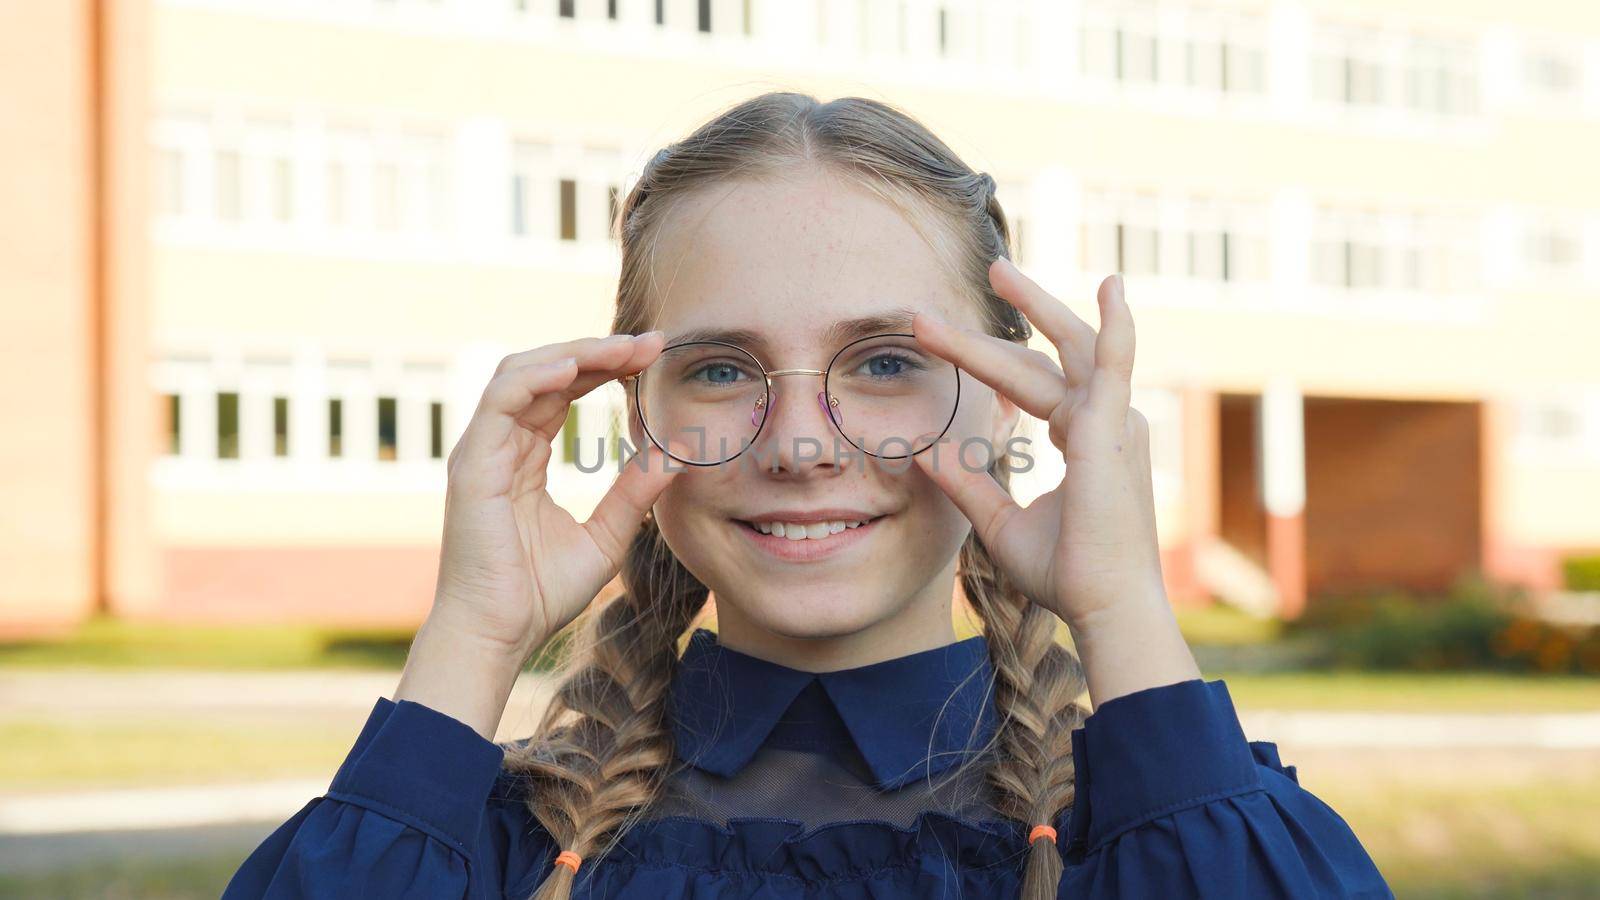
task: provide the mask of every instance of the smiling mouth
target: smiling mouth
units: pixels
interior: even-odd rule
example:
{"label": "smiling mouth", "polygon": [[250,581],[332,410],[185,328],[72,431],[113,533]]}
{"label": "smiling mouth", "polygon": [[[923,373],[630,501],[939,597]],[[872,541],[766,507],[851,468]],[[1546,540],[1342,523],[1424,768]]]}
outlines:
{"label": "smiling mouth", "polygon": [[742,525],[751,530],[764,535],[783,538],[792,541],[818,541],[825,540],[835,535],[870,524],[884,517],[883,514],[862,519],[851,520],[847,519],[804,523],[772,521],[754,522],[743,520],[736,520]]}

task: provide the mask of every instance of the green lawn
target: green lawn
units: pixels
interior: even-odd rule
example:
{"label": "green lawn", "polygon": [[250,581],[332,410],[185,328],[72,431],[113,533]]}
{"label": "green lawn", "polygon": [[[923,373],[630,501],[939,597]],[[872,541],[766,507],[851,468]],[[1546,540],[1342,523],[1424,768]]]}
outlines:
{"label": "green lawn", "polygon": [[0,642],[0,667],[36,667],[174,668],[217,669],[398,668],[403,664],[413,634],[406,630],[353,630],[294,625],[206,626],[127,622],[106,618],[91,620],[68,635],[34,640]]}
{"label": "green lawn", "polygon": [[1506,673],[1424,673],[1341,671],[1333,670],[1272,673],[1205,671],[1206,680],[1224,680],[1236,704],[1241,708],[1397,711],[1471,712],[1475,713],[1600,711],[1600,679],[1582,676],[1521,675]]}
{"label": "green lawn", "polygon": [[1336,810],[1351,826],[1400,897],[1457,898],[1495,897],[1592,898],[1600,895],[1600,773],[1575,779],[1571,774],[1480,785],[1467,769],[1458,784],[1408,784],[1405,774],[1384,774],[1375,781],[1353,780],[1332,784],[1319,783],[1314,773],[1302,774],[1302,783]]}
{"label": "green lawn", "polygon": [[268,724],[246,725],[185,719],[153,721],[103,722],[68,720],[0,720],[0,790],[62,790],[172,783],[231,782],[287,777],[331,776],[353,742],[362,722],[354,715],[346,725],[322,727],[301,722],[278,728]]}

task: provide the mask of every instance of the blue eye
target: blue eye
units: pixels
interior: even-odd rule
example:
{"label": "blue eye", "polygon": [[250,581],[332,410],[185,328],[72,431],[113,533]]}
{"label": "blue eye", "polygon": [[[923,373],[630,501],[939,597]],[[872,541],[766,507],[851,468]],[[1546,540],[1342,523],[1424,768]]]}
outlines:
{"label": "blue eye", "polygon": [[885,352],[881,352],[866,359],[862,364],[863,374],[879,379],[891,379],[909,374],[912,371],[921,367],[917,361],[907,356]]}
{"label": "blue eye", "polygon": [[690,380],[697,380],[714,385],[723,385],[736,383],[742,373],[738,366],[728,363],[712,363],[703,366],[690,374]]}

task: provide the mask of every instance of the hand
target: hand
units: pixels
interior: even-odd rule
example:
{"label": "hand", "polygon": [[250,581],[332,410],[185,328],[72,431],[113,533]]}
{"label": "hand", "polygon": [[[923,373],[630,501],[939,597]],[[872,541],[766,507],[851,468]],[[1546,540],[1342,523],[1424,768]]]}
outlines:
{"label": "hand", "polygon": [[927,349],[970,373],[1029,414],[1047,422],[1050,441],[1063,455],[1066,471],[1062,482],[1023,509],[987,473],[934,457],[939,448],[914,458],[973,523],[979,537],[1020,590],[1076,628],[1120,606],[1156,598],[1165,606],[1156,529],[1146,419],[1129,405],[1135,344],[1133,318],[1123,296],[1121,276],[1106,277],[1097,290],[1101,324],[1099,333],[1003,257],[989,267],[994,290],[1021,311],[1057,348],[1060,364],[1042,352],[977,331],[961,328],[925,313],[916,314],[913,331]]}
{"label": "hand", "polygon": [[548,345],[504,358],[486,387],[475,412],[449,457],[442,549],[434,609],[430,615],[460,639],[475,640],[520,661],[580,613],[617,572],[646,512],[680,467],[668,469],[664,456],[647,441],[640,449],[648,458],[625,466],[586,522],[579,523],[548,494],[548,466],[554,441],[573,401],[607,381],[642,370],[659,355],[665,341],[660,331],[637,336],[617,335]]}

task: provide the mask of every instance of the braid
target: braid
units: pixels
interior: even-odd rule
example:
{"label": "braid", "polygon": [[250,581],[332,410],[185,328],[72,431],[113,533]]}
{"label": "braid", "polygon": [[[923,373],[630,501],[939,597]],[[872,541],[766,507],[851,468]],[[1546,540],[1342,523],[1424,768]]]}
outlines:
{"label": "braid", "polygon": [[[1071,733],[1085,719],[1085,711],[1075,702],[1087,683],[1076,655],[1055,640],[1057,617],[1012,587],[973,531],[961,551],[961,580],[964,594],[981,617],[996,676],[996,700],[1000,721],[996,742],[1000,751],[988,775],[998,794],[996,804],[1000,814],[1028,825],[1052,825],[1058,813],[1073,802],[1074,780]],[[1064,863],[1053,840],[1030,840],[1021,893],[1022,900],[1046,900],[1056,897]],[[1009,471],[1001,459],[990,473],[1009,489]]]}
{"label": "braid", "polygon": [[[1010,259],[1014,257],[1012,228],[1009,220],[997,197],[997,183],[988,172],[978,172],[973,176],[974,200],[973,206],[979,217],[978,232],[988,231],[991,235],[984,240],[982,262],[985,267],[998,256]],[[1032,327],[1024,316],[1004,298],[988,288],[986,275],[982,277],[985,310],[993,334],[1014,341],[1027,341],[1032,335]]]}
{"label": "braid", "polygon": [[[588,652],[559,685],[536,730],[541,737],[508,754],[508,769],[530,776],[529,808],[563,851],[584,860],[602,855],[657,797],[675,752],[666,713],[670,685],[678,662],[677,641],[706,602],[708,591],[671,553],[653,520],[647,520],[628,550],[622,573],[624,593],[589,615],[584,630]],[[553,866],[532,900],[564,900],[570,896],[577,869],[577,861]]]}

